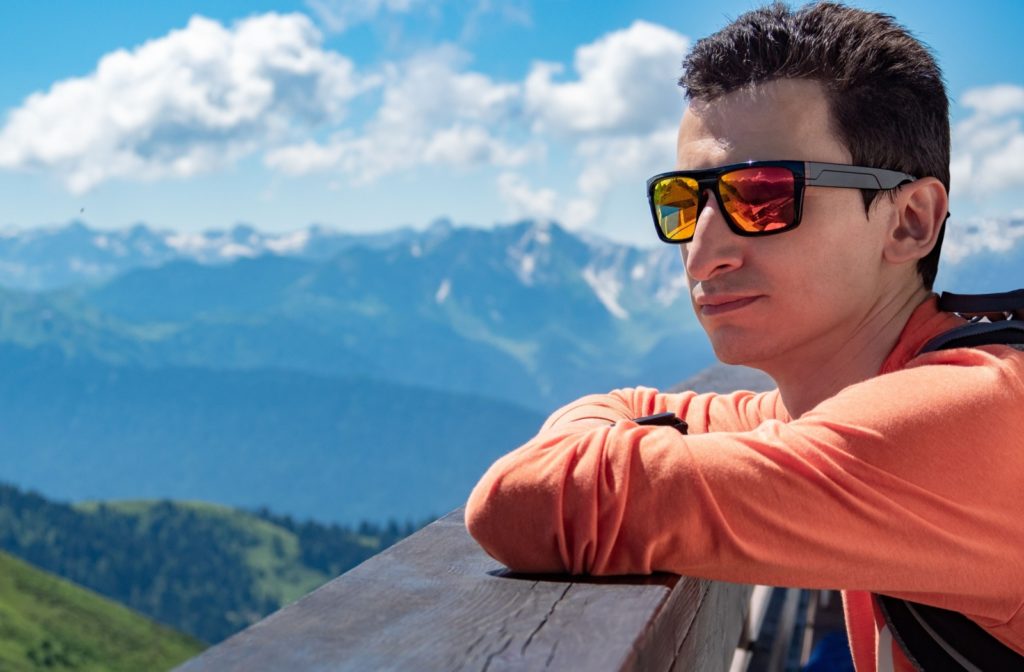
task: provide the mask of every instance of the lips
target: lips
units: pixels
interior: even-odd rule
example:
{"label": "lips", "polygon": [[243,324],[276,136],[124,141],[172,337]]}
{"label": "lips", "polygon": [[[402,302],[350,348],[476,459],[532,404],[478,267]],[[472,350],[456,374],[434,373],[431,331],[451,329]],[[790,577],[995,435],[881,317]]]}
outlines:
{"label": "lips", "polygon": [[695,299],[695,301],[702,316],[714,316],[739,310],[754,303],[762,297],[762,295],[705,295]]}

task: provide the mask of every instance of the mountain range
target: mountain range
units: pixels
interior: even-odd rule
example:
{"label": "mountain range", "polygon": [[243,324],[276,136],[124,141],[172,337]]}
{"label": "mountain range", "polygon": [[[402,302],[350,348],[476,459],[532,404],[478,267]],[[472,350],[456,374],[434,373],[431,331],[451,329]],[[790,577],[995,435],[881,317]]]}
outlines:
{"label": "mountain range", "polygon": [[[365,235],[345,233],[314,225],[299,231],[283,234],[267,234],[242,223],[228,230],[187,233],[155,230],[142,223],[120,230],[100,230],[91,228],[82,220],[73,220],[68,223],[24,229],[9,228],[0,232],[0,286],[38,291],[102,281],[136,268],[156,267],[175,260],[189,260],[207,264],[225,264],[236,260],[271,254],[313,259],[326,259],[343,250],[356,245],[367,247],[389,247],[397,237],[418,239],[423,235],[410,228],[379,235]],[[440,220],[437,226],[447,226],[447,222]]]}
{"label": "mountain range", "polygon": [[[323,261],[354,247],[382,250],[406,245],[413,253],[468,227],[457,227],[442,217],[423,230],[407,227],[373,234],[345,232],[314,224],[302,229],[281,233],[264,232],[242,222],[228,229],[194,232],[157,230],[141,222],[124,229],[97,229],[80,220],[28,228],[9,227],[0,231],[0,287],[42,291],[105,281],[132,269],[158,267],[172,261],[185,260],[207,265],[227,264],[240,259],[272,255]],[[970,291],[993,290],[1011,283],[1014,276],[1005,274],[1024,258],[1024,217],[952,220],[938,285],[954,290],[953,284],[970,285]],[[607,256],[608,249],[650,249],[616,243],[581,233],[575,235],[598,252],[590,269],[606,273],[593,273],[591,277],[610,277],[599,256]],[[644,274],[649,279],[679,281],[673,248],[660,247],[653,256],[670,257],[667,277],[652,273]],[[509,260],[526,270],[532,262],[518,250],[508,249]],[[631,278],[614,278],[629,285]],[[500,231],[508,226],[499,226],[491,230]]]}
{"label": "mountain range", "polygon": [[0,340],[28,347],[53,343],[70,355],[85,354],[113,364],[204,366],[221,369],[281,368],[325,375],[359,376],[495,397],[545,411],[588,392],[632,384],[669,385],[712,361],[704,338],[687,339],[690,348],[677,348],[680,335],[699,330],[691,311],[676,249],[664,247],[649,250],[582,238],[555,225],[526,222],[488,230],[455,227],[440,221],[427,230],[383,242],[383,236],[362,237],[306,232],[306,247],[291,247],[292,255],[266,254],[266,249],[285,249],[278,239],[260,238],[238,227],[229,236],[200,238],[207,241],[253,239],[247,249],[261,256],[239,255],[230,263],[208,264],[240,243],[224,243],[218,256],[197,243],[188,250],[206,250],[206,256],[168,259],[168,241],[141,226],[124,233],[117,247],[110,242],[112,234],[99,234],[76,222],[47,236],[40,233],[9,249],[39,249],[62,242],[65,257],[51,249],[49,260],[62,271],[51,276],[34,266],[36,277],[64,277],[88,255],[66,256],[74,239],[92,254],[122,252],[123,271],[106,279],[40,292],[14,285],[0,295]]}

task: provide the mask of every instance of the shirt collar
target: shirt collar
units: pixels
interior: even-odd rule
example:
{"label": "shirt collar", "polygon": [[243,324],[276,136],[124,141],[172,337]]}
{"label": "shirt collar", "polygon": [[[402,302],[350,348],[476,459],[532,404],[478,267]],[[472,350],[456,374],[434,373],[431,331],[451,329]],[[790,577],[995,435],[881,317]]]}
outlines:
{"label": "shirt collar", "polygon": [[894,348],[883,363],[879,375],[905,368],[906,364],[917,355],[922,347],[934,337],[965,323],[964,319],[954,314],[938,310],[938,296],[933,293],[917,307],[908,320]]}

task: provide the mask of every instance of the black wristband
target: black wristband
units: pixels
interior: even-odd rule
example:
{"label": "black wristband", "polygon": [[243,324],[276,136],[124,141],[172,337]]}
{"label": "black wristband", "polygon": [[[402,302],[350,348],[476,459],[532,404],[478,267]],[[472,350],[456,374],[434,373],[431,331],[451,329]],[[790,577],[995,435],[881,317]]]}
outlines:
{"label": "black wristband", "polygon": [[634,418],[633,422],[640,425],[655,426],[666,426],[673,427],[682,434],[686,435],[688,432],[688,426],[686,422],[671,412],[666,412],[653,415]]}

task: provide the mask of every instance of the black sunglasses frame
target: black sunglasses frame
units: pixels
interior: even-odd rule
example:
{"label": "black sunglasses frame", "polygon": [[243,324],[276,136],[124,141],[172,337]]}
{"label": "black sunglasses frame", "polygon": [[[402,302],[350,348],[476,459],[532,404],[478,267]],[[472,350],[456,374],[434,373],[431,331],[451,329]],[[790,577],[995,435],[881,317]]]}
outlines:
{"label": "black sunglasses frame", "polygon": [[[662,241],[671,244],[680,244],[690,242],[694,236],[684,239],[671,239],[666,236],[660,224],[654,196],[655,187],[661,180],[684,177],[694,179],[699,185],[697,213],[698,219],[707,204],[707,191],[711,190],[715,195],[720,211],[731,230],[738,235],[746,237],[756,237],[774,235],[795,229],[802,219],[803,191],[806,186],[814,186],[880,190],[893,189],[905,183],[916,181],[915,177],[899,171],[842,164],[786,160],[773,161],[751,161],[702,170],[690,170],[670,171],[653,176],[647,182],[647,193],[651,212],[657,234]],[[755,232],[748,231],[739,226],[725,208],[720,189],[722,176],[734,171],[758,167],[781,167],[789,170],[794,176],[794,220],[780,228]]]}

